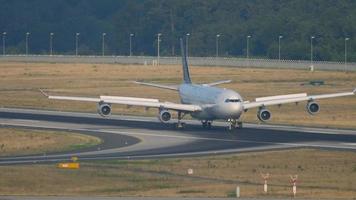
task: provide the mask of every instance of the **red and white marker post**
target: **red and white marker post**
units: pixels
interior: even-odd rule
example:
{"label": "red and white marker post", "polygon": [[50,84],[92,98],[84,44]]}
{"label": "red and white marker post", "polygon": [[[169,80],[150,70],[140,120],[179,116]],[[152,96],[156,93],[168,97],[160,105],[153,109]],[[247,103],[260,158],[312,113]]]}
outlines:
{"label": "red and white marker post", "polygon": [[290,175],[291,183],[292,183],[292,187],[293,197],[295,197],[297,192],[296,184],[297,184],[298,175],[293,175],[295,176]]}
{"label": "red and white marker post", "polygon": [[265,194],[268,192],[268,187],[267,182],[270,177],[270,174],[269,173],[265,174],[261,173],[261,176],[264,180],[264,185],[263,190]]}

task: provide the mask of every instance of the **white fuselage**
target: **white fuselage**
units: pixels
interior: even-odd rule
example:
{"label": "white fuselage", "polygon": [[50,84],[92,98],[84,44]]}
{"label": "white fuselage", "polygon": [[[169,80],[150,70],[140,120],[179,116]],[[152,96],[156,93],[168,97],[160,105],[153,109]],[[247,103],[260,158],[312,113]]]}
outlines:
{"label": "white fuselage", "polygon": [[202,111],[191,113],[192,117],[202,120],[230,119],[238,119],[241,115],[243,111],[242,98],[238,93],[232,90],[213,87],[208,86],[204,85],[188,84],[181,84],[179,87],[179,93],[182,104],[191,104],[200,105],[203,109]]}

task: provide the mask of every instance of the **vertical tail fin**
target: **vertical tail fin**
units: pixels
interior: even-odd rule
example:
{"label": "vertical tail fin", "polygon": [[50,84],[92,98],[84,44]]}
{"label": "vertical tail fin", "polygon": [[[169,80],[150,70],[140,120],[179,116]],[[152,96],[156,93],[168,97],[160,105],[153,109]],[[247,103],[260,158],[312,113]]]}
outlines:
{"label": "vertical tail fin", "polygon": [[183,76],[183,82],[187,84],[191,84],[192,83],[190,77],[188,65],[187,60],[186,53],[183,42],[183,40],[181,37],[180,41],[180,45],[182,57]]}

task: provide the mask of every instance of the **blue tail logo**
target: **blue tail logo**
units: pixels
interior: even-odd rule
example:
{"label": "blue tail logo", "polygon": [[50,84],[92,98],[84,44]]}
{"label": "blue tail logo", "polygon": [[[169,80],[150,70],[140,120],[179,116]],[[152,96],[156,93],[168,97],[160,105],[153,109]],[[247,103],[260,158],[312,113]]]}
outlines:
{"label": "blue tail logo", "polygon": [[181,37],[180,41],[180,45],[182,57],[183,76],[183,82],[187,84],[191,84],[192,83],[190,77],[188,65],[187,60],[186,51],[184,47],[183,40]]}

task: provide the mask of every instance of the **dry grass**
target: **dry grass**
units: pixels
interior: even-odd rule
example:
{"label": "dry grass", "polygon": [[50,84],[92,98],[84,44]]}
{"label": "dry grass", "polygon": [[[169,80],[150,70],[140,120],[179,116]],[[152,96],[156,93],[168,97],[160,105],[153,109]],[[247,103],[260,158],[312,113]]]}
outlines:
{"label": "dry grass", "polygon": [[[83,96],[114,95],[156,98],[167,101],[179,102],[178,95],[171,91],[161,90],[133,84],[131,80],[144,80],[158,83],[179,84],[181,80],[181,67],[177,65],[166,65],[157,67],[137,65],[82,64],[20,63],[0,63],[0,106],[13,107],[23,107],[92,112],[96,111],[95,105],[91,103],[86,103],[62,101],[50,101],[40,95],[37,88],[45,88],[52,94],[76,95]],[[224,87],[239,91],[246,100],[253,100],[255,97],[304,92],[314,94],[350,91],[356,86],[356,73],[351,73],[320,71],[312,73],[307,71],[296,70],[256,69],[217,67],[191,67],[191,74],[194,81],[199,83],[225,79],[232,79],[233,83],[224,85]],[[328,127],[356,128],[356,97],[346,97],[327,100],[321,100],[321,113],[316,116],[310,116],[305,111],[305,105],[286,105],[281,108],[271,107],[273,118],[270,123]],[[150,115],[155,116],[157,111],[152,109],[146,113],[142,107],[128,109],[124,106],[114,106],[114,113],[141,115]],[[249,122],[257,122],[256,111],[252,110],[244,115],[243,120]],[[324,80],[327,85],[321,86],[300,85],[311,80]]]}
{"label": "dry grass", "polygon": [[159,161],[154,165],[141,165],[142,169],[147,169],[159,172],[165,172],[183,175],[187,173],[185,169],[194,168],[194,176],[209,178],[223,182],[241,182],[240,184],[245,196],[255,196],[261,193],[263,181],[259,173],[271,173],[271,178],[269,182],[272,196],[281,196],[285,197],[290,195],[289,175],[298,174],[300,180],[298,184],[300,187],[298,192],[298,196],[307,198],[311,197],[328,198],[347,198],[356,196],[356,186],[354,185],[356,178],[356,154],[352,152],[340,152],[304,149],[299,150],[291,150],[266,152],[250,153],[239,155],[235,155],[217,156],[206,158],[177,159],[165,161]]}
{"label": "dry grass", "polygon": [[[289,150],[251,153],[193,158],[132,161],[113,161],[89,163],[82,163],[81,169],[76,171],[57,169],[55,165],[11,166],[0,166],[0,195],[97,195],[120,196],[142,196],[169,197],[173,196],[206,197],[220,197],[233,196],[236,186],[240,185],[242,197],[263,197],[262,186],[263,181],[260,176],[260,172],[268,172],[272,175],[269,184],[270,193],[266,196],[286,198],[290,196],[291,189],[289,179],[290,174],[299,174],[298,191],[298,197],[305,198],[351,199],[356,196],[355,182],[356,178],[356,154],[352,152],[302,149],[298,150]],[[194,175],[186,175],[187,168],[194,168]]]}
{"label": "dry grass", "polygon": [[28,130],[29,129],[0,128],[0,156],[26,155],[35,154],[57,152],[68,150],[72,150],[80,148],[87,147],[99,144],[101,141],[100,139],[95,137],[81,134],[52,131]]}

